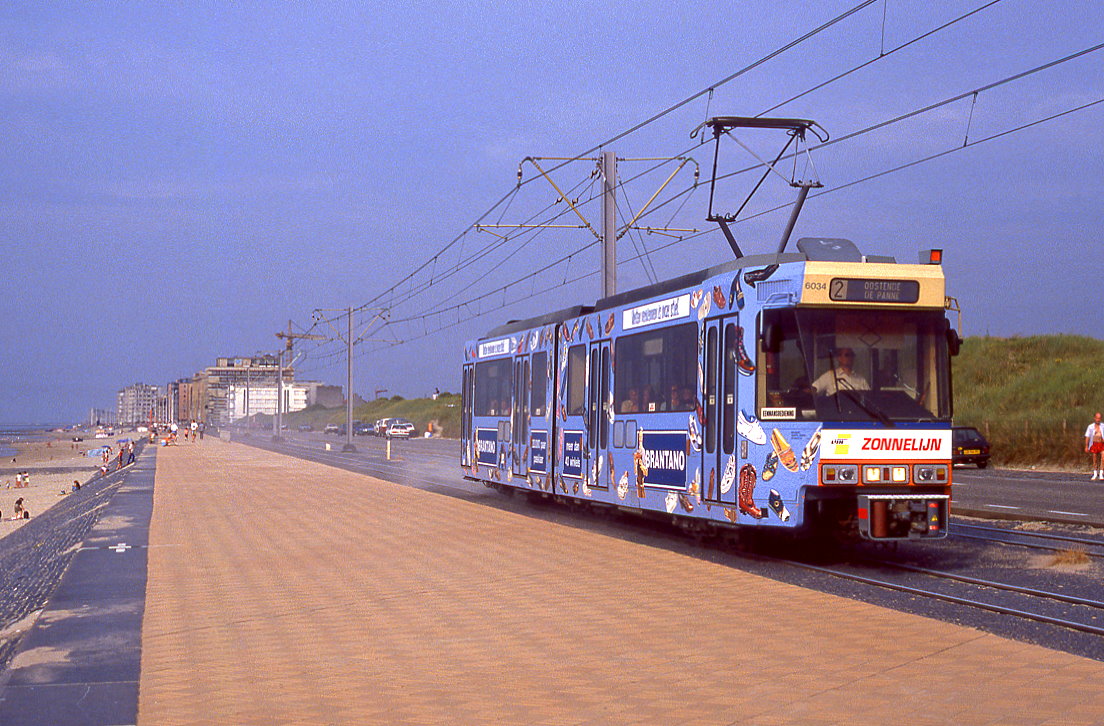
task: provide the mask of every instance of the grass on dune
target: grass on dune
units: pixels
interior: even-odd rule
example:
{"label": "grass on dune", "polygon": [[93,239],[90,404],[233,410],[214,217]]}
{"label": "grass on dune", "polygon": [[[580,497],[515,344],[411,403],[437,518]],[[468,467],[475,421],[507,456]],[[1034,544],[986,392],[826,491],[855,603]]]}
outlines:
{"label": "grass on dune", "polygon": [[976,426],[991,441],[994,464],[1026,466],[1035,465],[1055,465],[1088,468],[1088,457],[1084,452],[1084,432],[1094,413],[1104,408],[1104,341],[1082,336],[1048,335],[1011,338],[978,337],[965,339],[960,356],[953,359],[955,424]]}

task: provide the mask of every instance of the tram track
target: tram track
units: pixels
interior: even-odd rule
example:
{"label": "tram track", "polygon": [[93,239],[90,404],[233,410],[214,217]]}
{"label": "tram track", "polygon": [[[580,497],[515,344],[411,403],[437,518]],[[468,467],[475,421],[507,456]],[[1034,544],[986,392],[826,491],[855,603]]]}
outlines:
{"label": "tram track", "polygon": [[[985,600],[872,576],[838,567],[819,565],[786,558],[773,558],[790,566],[877,587],[1028,620],[1104,637],[1104,602],[1033,588],[997,582],[883,560],[867,560],[864,564],[898,569],[922,575],[931,579],[956,582],[973,587],[1010,593],[1028,601],[1057,601],[1097,613],[1094,617],[1077,620],[997,602],[992,599]],[[1088,621],[1098,619],[1098,623]]]}
{"label": "tram track", "polygon": [[1104,539],[1054,533],[1017,530],[1008,528],[952,522],[949,528],[949,534],[953,537],[972,539],[986,542],[1011,545],[1056,552],[1071,550],[1077,550],[1092,558],[1104,558]]}

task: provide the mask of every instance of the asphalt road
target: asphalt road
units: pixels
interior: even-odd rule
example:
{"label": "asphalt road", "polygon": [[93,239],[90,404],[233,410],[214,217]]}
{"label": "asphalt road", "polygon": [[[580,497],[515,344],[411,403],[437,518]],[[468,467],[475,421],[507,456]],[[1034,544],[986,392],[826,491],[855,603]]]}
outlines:
{"label": "asphalt road", "polygon": [[1090,473],[1067,473],[990,469],[956,468],[953,477],[952,513],[993,518],[1049,521],[1087,525],[1104,526],[1104,482],[1090,481]]}

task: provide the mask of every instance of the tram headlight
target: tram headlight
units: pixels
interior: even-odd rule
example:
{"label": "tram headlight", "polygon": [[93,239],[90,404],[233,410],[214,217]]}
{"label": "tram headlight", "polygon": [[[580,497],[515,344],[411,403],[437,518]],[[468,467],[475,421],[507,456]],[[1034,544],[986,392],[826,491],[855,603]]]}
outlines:
{"label": "tram headlight", "polygon": [[822,471],[823,483],[830,484],[849,484],[856,483],[858,478],[858,468],[854,465],[825,465]]}
{"label": "tram headlight", "polygon": [[863,482],[869,484],[907,484],[909,479],[909,467],[901,465],[892,466],[880,465],[865,465],[862,470]]}
{"label": "tram headlight", "polygon": [[948,466],[939,464],[919,464],[914,466],[914,482],[921,484],[933,484],[946,483],[948,479]]}

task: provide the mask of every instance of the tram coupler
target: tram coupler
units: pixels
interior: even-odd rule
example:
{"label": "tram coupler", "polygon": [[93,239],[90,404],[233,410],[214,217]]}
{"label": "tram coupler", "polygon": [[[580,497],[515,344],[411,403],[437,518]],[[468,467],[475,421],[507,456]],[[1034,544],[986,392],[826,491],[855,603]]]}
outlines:
{"label": "tram coupler", "polygon": [[860,494],[857,498],[857,517],[859,533],[865,539],[878,540],[929,539],[947,537],[947,531],[949,495],[939,494]]}

